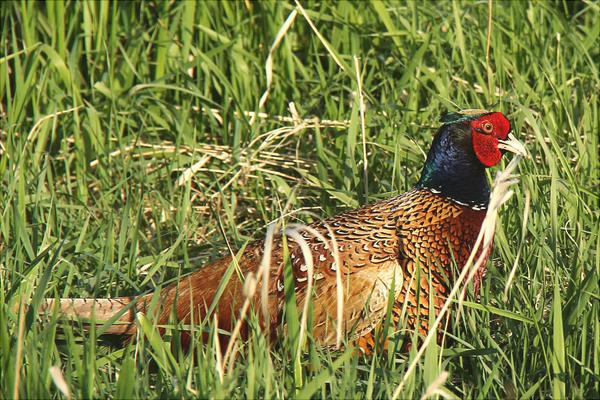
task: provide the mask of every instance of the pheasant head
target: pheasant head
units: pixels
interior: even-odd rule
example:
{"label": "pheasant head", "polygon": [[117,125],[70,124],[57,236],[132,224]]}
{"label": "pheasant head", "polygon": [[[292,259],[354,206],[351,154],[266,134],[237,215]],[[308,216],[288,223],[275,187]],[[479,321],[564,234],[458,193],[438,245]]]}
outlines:
{"label": "pheasant head", "polygon": [[497,165],[503,154],[507,151],[525,156],[525,148],[511,133],[511,122],[501,113],[482,110],[467,110],[462,112],[445,114],[442,118],[443,125],[435,136],[419,181],[416,187],[428,189],[461,204],[475,208],[485,208],[489,198],[489,187],[485,174],[485,169]]}

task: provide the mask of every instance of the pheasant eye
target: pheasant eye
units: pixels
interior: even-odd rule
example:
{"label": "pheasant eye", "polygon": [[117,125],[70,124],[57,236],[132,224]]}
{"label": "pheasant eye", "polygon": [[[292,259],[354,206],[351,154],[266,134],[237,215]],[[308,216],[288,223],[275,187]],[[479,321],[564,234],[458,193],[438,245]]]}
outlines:
{"label": "pheasant eye", "polygon": [[490,133],[493,131],[493,125],[489,122],[485,122],[482,124],[482,128],[484,132],[489,134]]}

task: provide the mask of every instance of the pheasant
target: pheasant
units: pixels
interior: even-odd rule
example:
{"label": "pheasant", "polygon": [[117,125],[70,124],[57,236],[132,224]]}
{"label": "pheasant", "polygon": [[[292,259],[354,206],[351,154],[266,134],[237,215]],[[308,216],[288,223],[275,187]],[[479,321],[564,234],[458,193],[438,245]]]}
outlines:
{"label": "pheasant", "polygon": [[[420,179],[411,191],[308,225],[293,237],[275,236],[264,264],[265,241],[257,241],[248,245],[236,261],[230,255],[211,263],[155,293],[132,297],[109,299],[71,299],[47,300],[41,308],[49,310],[58,305],[60,313],[73,317],[93,317],[98,322],[119,318],[105,333],[132,335],[137,331],[135,320],[137,312],[152,314],[157,325],[165,325],[174,318],[185,325],[216,319],[219,329],[231,331],[247,297],[258,311],[263,308],[260,321],[274,336],[281,321],[286,295],[292,282],[298,304],[302,304],[311,290],[314,294],[312,309],[312,337],[325,346],[335,345],[335,325],[340,316],[337,312],[337,286],[341,277],[344,295],[342,314],[343,328],[365,353],[373,349],[376,328],[385,318],[390,294],[394,295],[392,311],[394,322],[402,318],[408,328],[424,335],[428,331],[430,309],[438,314],[456,275],[456,265],[462,268],[470,254],[484,219],[490,195],[485,169],[497,164],[505,151],[524,155],[524,147],[511,135],[511,122],[501,113],[482,110],[468,110],[444,115],[428,154]],[[262,265],[267,265],[268,280],[257,280],[258,293],[266,281],[266,296],[257,294],[248,297],[244,287],[245,277],[257,275]],[[480,286],[486,269],[481,266],[474,278],[475,290]],[[285,273],[286,265],[291,266],[291,272]],[[155,294],[159,301],[151,306]]]}

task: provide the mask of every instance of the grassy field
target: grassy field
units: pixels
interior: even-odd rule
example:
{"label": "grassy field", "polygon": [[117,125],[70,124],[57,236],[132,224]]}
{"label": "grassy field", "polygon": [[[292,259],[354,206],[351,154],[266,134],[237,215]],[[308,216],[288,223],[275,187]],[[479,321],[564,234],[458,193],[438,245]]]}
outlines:
{"label": "grassy field", "polygon": [[[265,235],[265,226],[283,215],[288,222],[307,222],[407,190],[416,180],[442,111],[486,107],[506,113],[532,156],[520,162],[515,193],[501,211],[492,258],[480,300],[469,297],[451,346],[430,346],[399,394],[401,398],[421,397],[445,370],[449,377],[426,395],[465,398],[600,398],[599,105],[599,2],[492,2],[431,2],[302,2],[301,10],[292,2],[180,2],[114,3],[61,1],[42,3],[24,2],[0,3],[0,398],[264,397],[387,398],[394,393],[416,353],[381,352],[367,358],[350,350],[327,350],[309,343],[298,360],[291,340],[269,349],[263,336],[256,334],[240,348],[240,357],[223,372],[211,344],[197,343],[191,354],[180,351],[176,334],[160,340],[146,320],[145,335],[137,344],[119,348],[92,333],[58,320],[42,321],[14,309],[22,302],[38,305],[43,297],[112,297],[147,292],[202,265]],[[355,55],[358,59],[366,122],[364,141],[361,130]]]}

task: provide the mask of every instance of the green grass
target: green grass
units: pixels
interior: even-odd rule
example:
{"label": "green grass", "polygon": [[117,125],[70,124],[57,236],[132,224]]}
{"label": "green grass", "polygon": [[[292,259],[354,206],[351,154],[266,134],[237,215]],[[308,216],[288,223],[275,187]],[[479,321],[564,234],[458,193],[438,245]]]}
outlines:
{"label": "green grass", "polygon": [[[393,2],[307,2],[302,5],[330,47],[331,53],[299,13],[273,55],[274,76],[269,98],[261,110],[257,104],[266,87],[265,65],[271,44],[295,4],[282,2],[114,3],[60,1],[43,3],[22,2],[0,4],[0,398],[61,398],[59,375],[64,378],[64,390],[76,398],[187,397],[258,397],[387,398],[393,393],[415,353],[380,353],[370,357],[308,345],[301,359],[295,359],[294,343],[286,342],[269,349],[263,336],[253,335],[221,381],[212,344],[197,343],[191,355],[179,351],[177,333],[160,340],[149,321],[141,321],[144,335],[138,343],[121,349],[56,319],[44,321],[13,311],[19,301],[34,305],[44,297],[102,297],[128,295],[148,291],[212,260],[257,238],[264,237],[266,224],[285,214],[289,222],[309,221],[406,190],[415,183],[441,112],[461,108],[492,108],[508,113],[532,157],[519,165],[520,183],[499,217],[492,258],[480,301],[469,297],[453,344],[442,350],[432,346],[404,387],[400,397],[420,397],[442,370],[450,373],[443,390],[459,398],[600,398],[600,271],[598,125],[600,8],[598,2],[494,2],[488,67],[486,60],[488,2],[399,3]],[[363,175],[363,148],[353,56],[360,57],[366,108],[367,180]],[[288,103],[293,101],[300,117],[346,122],[337,127],[320,125],[292,131],[293,122],[279,121],[274,116],[290,117]],[[268,113],[251,124],[246,112]],[[191,179],[177,181],[195,164]],[[516,261],[514,280],[508,278]],[[61,372],[51,377],[51,366]]]}

